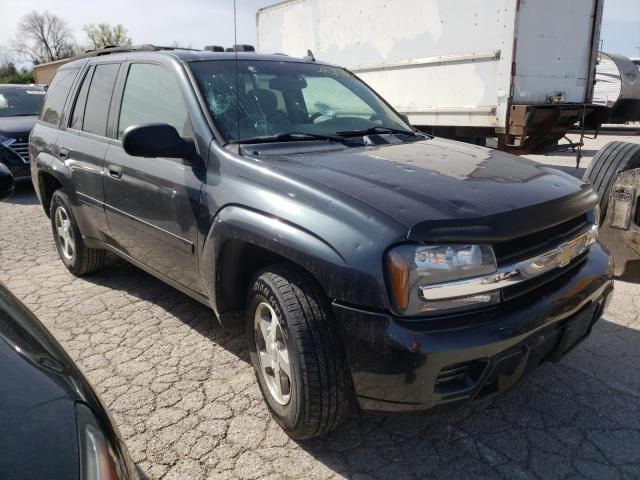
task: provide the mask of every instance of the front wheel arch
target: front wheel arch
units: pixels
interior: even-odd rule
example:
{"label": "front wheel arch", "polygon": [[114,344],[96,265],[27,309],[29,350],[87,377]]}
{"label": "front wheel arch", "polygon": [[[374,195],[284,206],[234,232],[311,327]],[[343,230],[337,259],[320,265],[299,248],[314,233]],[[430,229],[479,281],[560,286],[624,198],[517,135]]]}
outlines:
{"label": "front wheel arch", "polygon": [[[256,272],[258,268],[284,259],[309,273],[323,289],[330,300],[352,305],[361,305],[373,309],[386,309],[388,305],[386,288],[380,262],[377,258],[370,258],[377,252],[371,251],[366,255],[354,247],[350,253],[355,255],[349,258],[314,232],[268,214],[241,206],[230,205],[220,210],[211,223],[211,228],[203,243],[199,256],[199,272],[204,288],[212,306],[220,318],[240,303],[239,296],[229,295],[223,285],[240,276],[243,282],[250,277],[243,269],[248,268],[251,273]],[[248,257],[243,255],[248,251],[253,253]],[[246,292],[247,281],[241,291]]]}
{"label": "front wheel arch", "polygon": [[305,272],[310,277],[314,278],[319,290],[330,300],[325,288],[311,272],[302,265],[273,251],[245,241],[236,239],[226,241],[219,253],[216,270],[216,308],[219,314],[244,311],[247,294],[251,286],[252,281],[258,272],[272,265],[287,265]]}

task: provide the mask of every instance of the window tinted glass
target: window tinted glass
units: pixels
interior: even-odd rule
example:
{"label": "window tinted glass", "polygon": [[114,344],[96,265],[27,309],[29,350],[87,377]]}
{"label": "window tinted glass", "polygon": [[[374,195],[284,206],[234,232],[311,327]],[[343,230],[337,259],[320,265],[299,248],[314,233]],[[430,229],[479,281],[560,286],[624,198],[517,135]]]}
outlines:
{"label": "window tinted glass", "polygon": [[52,124],[58,124],[69,91],[77,73],[78,69],[66,69],[64,70],[59,70],[55,75],[48,89],[42,113],[39,119]]}
{"label": "window tinted glass", "polygon": [[178,86],[168,71],[159,66],[150,64],[132,64],[129,70],[122,101],[118,131],[118,136],[120,140],[125,129],[130,126],[151,123],[168,123],[177,129],[183,135],[188,117]]}
{"label": "window tinted glass", "polygon": [[85,76],[75,104],[71,118],[70,127],[74,129],[81,130],[84,116],[87,95],[95,67],[91,67]]}
{"label": "window tinted glass", "polygon": [[96,66],[87,97],[82,131],[102,136],[106,136],[106,130],[108,113],[114,86],[119,67],[119,64],[106,64]]}
{"label": "window tinted glass", "polygon": [[40,114],[45,92],[41,87],[28,87],[27,88],[10,86],[6,87],[0,86],[0,117],[34,116]]}

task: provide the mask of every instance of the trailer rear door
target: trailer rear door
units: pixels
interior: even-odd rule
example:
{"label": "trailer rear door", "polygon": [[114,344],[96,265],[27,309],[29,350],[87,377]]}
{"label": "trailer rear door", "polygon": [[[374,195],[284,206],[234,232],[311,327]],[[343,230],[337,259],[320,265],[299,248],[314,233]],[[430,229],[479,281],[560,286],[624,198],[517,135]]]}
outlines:
{"label": "trailer rear door", "polygon": [[559,101],[571,103],[581,103],[587,101],[587,86],[592,63],[593,42],[597,43],[599,35],[594,33],[594,19],[598,12],[600,0],[520,0],[516,23],[516,45],[513,86],[513,102],[517,104],[526,103],[547,103],[554,97]]}

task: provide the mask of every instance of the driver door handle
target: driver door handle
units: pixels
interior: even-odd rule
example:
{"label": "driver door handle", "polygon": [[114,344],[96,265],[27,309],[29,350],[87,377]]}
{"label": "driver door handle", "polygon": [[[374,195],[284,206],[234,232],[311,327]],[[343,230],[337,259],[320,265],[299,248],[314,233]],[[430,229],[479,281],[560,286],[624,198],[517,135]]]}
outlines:
{"label": "driver door handle", "polygon": [[110,165],[108,168],[109,174],[112,178],[119,179],[122,177],[122,168],[118,166],[114,165]]}

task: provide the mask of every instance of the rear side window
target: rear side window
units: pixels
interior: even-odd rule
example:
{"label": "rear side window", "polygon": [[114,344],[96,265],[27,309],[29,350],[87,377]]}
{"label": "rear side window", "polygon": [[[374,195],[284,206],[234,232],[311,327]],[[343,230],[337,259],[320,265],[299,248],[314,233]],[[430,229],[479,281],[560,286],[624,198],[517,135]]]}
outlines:
{"label": "rear side window", "polygon": [[118,139],[122,138],[123,133],[130,125],[140,125],[150,123],[167,123],[176,128],[179,133],[183,134],[187,123],[188,117],[178,85],[168,71],[158,65],[148,64],[132,64],[129,70],[123,95],[118,128]]}
{"label": "rear side window", "polygon": [[77,68],[69,69],[59,70],[55,75],[49,87],[40,119],[45,122],[56,125],[59,123],[67,96],[70,90],[78,70]]}
{"label": "rear side window", "polygon": [[95,67],[91,67],[88,71],[84,78],[83,83],[76,99],[76,100],[71,117],[70,127],[77,130],[82,130],[82,126],[83,122],[87,96],[89,88]]}
{"label": "rear side window", "polygon": [[82,130],[86,132],[101,136],[106,136],[108,112],[119,67],[119,64],[104,64],[102,65],[97,65],[93,74],[86,101]]}

